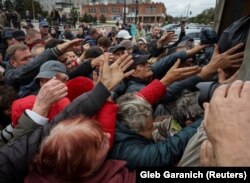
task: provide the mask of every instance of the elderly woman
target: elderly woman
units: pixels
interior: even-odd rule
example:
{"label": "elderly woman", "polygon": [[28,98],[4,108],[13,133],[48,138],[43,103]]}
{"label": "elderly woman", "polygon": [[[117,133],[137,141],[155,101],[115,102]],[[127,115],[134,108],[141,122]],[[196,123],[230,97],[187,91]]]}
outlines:
{"label": "elderly woman", "polygon": [[107,152],[108,154],[110,144],[109,143],[110,133],[104,133],[100,124],[90,119],[83,117],[77,117],[70,119],[66,119],[54,127],[51,131],[49,136],[42,142],[39,153],[35,157],[30,167],[30,173],[25,180],[26,183],[41,182],[54,182],[52,183],[63,182],[128,182],[135,182],[135,172],[129,172],[125,166],[126,162],[115,160],[106,160]]}

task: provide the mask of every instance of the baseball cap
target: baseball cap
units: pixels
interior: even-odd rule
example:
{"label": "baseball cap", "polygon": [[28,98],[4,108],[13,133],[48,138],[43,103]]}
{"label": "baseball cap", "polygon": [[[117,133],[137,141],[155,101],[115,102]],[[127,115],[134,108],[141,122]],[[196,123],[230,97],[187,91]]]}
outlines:
{"label": "baseball cap", "polygon": [[65,65],[58,61],[52,60],[45,62],[40,68],[40,70],[38,74],[35,78],[35,80],[39,78],[52,79],[58,72],[62,73],[67,74]]}
{"label": "baseball cap", "polygon": [[4,31],[3,34],[3,38],[5,39],[9,38],[13,38],[13,31],[10,29],[8,29]]}
{"label": "baseball cap", "polygon": [[109,52],[114,53],[120,50],[126,50],[126,48],[122,46],[118,45],[114,46],[109,48]]}
{"label": "baseball cap", "polygon": [[128,39],[132,38],[132,37],[127,30],[120,30],[117,35],[117,36],[115,37],[124,39]]}
{"label": "baseball cap", "polygon": [[121,47],[125,47],[127,49],[132,49],[133,48],[133,44],[131,40],[124,40],[120,42],[119,46]]}
{"label": "baseball cap", "polygon": [[147,44],[147,42],[145,38],[141,37],[142,38],[139,38],[137,43],[140,44],[140,43],[145,44]]}
{"label": "baseball cap", "polygon": [[151,54],[149,54],[143,55],[136,54],[132,55],[134,61],[132,65],[126,70],[126,72],[130,70],[135,69],[136,66],[140,64],[147,63],[148,60],[151,56]]}
{"label": "baseball cap", "polygon": [[17,30],[13,32],[13,37],[17,40],[25,39],[25,35],[24,31],[20,30]]}
{"label": "baseball cap", "polygon": [[39,27],[48,27],[49,25],[47,21],[42,21],[39,23]]}

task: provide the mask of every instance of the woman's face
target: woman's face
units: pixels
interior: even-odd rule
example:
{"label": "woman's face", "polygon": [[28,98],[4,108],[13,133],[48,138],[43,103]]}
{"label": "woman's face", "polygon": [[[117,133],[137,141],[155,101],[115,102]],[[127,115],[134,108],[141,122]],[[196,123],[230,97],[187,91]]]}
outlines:
{"label": "woman's face", "polygon": [[154,129],[153,124],[153,118],[154,117],[150,116],[146,118],[145,121],[145,125],[144,129],[139,132],[139,134],[143,136],[148,139],[152,139],[152,133]]}

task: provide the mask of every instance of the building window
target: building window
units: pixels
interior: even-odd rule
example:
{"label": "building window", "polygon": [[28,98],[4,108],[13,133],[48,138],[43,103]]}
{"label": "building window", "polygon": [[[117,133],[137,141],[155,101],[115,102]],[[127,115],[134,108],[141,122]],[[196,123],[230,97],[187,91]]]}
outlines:
{"label": "building window", "polygon": [[146,12],[149,13],[156,13],[156,8],[152,6],[148,7],[147,6]]}
{"label": "building window", "polygon": [[120,9],[117,7],[115,7],[111,9],[112,14],[120,14]]}
{"label": "building window", "polygon": [[107,13],[107,9],[105,8],[100,8],[100,13],[103,13],[101,14],[106,13]]}
{"label": "building window", "polygon": [[96,11],[94,7],[90,7],[89,9],[88,7],[88,12],[91,13],[96,13]]}

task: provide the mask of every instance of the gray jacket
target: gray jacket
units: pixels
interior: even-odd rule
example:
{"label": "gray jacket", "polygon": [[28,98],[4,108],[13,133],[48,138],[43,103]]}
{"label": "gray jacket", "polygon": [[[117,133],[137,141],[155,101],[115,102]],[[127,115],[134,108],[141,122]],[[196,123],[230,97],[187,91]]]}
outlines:
{"label": "gray jacket", "polygon": [[29,84],[35,77],[39,72],[40,66],[44,63],[49,60],[58,59],[56,58],[60,56],[60,52],[59,51],[56,47],[51,49],[46,49],[43,53],[36,57],[26,64],[20,67],[16,68],[12,66],[9,62],[7,63],[5,72],[4,73],[4,80],[6,84],[11,85],[17,90],[19,90],[20,86]]}

